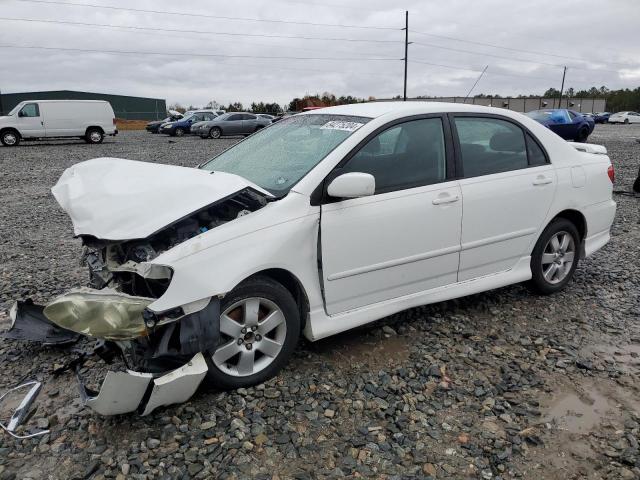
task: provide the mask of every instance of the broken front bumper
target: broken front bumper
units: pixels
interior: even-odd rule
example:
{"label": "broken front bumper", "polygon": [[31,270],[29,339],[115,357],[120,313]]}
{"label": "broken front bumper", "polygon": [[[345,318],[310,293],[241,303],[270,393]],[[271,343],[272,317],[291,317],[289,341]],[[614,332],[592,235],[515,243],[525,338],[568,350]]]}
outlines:
{"label": "broken front bumper", "polygon": [[137,411],[143,415],[148,415],[155,409],[159,407],[187,401],[196,391],[207,372],[208,367],[202,354],[198,353],[185,365],[168,373],[159,376],[149,373],[142,373],[129,370],[125,372],[108,372],[98,393],[88,390],[79,374],[78,378],[81,396],[85,404],[101,415],[116,415]]}
{"label": "broken front bumper", "polygon": [[158,407],[186,401],[194,394],[207,373],[208,368],[204,356],[216,348],[220,335],[219,330],[220,303],[218,298],[207,299],[202,309],[181,316],[170,323],[161,324],[164,319],[145,309],[151,299],[130,296],[111,290],[78,289],[59,297],[43,308],[30,302],[17,302],[12,309],[13,328],[3,335],[9,338],[61,344],[79,339],[77,333],[110,341],[103,357],[100,347],[93,351],[109,363],[114,355],[121,355],[127,366],[134,365],[135,370],[108,372],[98,392],[94,392],[85,386],[77,368],[81,396],[85,404],[101,415],[111,415],[136,412],[147,415]]}

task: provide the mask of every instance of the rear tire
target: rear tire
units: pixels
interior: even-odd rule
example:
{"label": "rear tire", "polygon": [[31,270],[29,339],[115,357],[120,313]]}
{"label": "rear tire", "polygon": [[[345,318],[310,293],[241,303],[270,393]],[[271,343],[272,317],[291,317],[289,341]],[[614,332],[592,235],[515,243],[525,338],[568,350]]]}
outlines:
{"label": "rear tire", "polygon": [[7,130],[2,133],[0,137],[0,141],[3,145],[7,147],[11,147],[19,145],[21,138],[20,134],[14,130]]}
{"label": "rear tire", "polygon": [[579,233],[575,225],[567,219],[557,218],[550,223],[542,233],[535,246],[531,258],[531,264],[532,278],[528,284],[535,292],[546,295],[551,294],[564,289],[571,279],[580,260],[581,241]]}
{"label": "rear tire", "polygon": [[624,120],[624,124],[627,125],[630,123],[628,118]]}
{"label": "rear tire", "polygon": [[267,277],[257,276],[244,281],[221,300],[221,317],[220,321],[221,345],[216,348],[212,356],[207,358],[209,369],[206,380],[213,386],[223,389],[232,389],[260,384],[276,375],[286,364],[297,344],[300,334],[300,314],[293,296],[283,285]]}
{"label": "rear tire", "polygon": [[584,143],[587,141],[589,134],[590,133],[588,128],[583,128],[579,130],[576,140],[577,142]]}
{"label": "rear tire", "polygon": [[85,141],[90,144],[99,144],[103,142],[104,138],[104,133],[100,129],[96,128],[91,128],[86,131],[85,137]]}

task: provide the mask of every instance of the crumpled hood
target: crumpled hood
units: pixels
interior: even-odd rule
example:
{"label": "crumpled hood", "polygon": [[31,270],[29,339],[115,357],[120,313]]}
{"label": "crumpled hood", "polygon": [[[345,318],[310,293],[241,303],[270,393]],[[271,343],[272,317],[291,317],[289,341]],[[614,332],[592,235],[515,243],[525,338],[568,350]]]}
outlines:
{"label": "crumpled hood", "polygon": [[76,164],[65,171],[51,191],[58,202],[71,218],[75,235],[89,235],[106,240],[125,240],[145,238],[171,223],[246,188],[252,188],[269,196],[270,194],[242,177],[222,172],[211,172],[200,169],[113,158],[98,158]]}

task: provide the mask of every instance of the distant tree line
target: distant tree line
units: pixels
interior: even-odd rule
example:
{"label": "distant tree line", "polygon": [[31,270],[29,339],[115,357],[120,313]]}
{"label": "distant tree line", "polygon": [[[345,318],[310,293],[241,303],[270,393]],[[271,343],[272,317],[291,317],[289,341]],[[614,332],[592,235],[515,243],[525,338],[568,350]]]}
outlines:
{"label": "distant tree line", "polygon": [[[625,88],[627,89],[611,90],[605,86],[597,87],[594,86],[588,89],[576,89],[572,87],[567,88],[563,93],[563,98],[602,98],[606,100],[607,109],[614,112],[619,111],[640,111],[640,87],[633,89]],[[559,89],[553,87],[546,90],[541,97],[546,98],[559,98],[560,94]],[[503,97],[497,94],[492,95],[484,94],[477,94],[475,98],[494,98],[498,99]],[[537,97],[539,95],[521,95],[512,98]]]}
{"label": "distant tree line", "polygon": [[[572,87],[567,89],[563,96],[571,98],[605,98],[608,111],[636,111],[640,110],[640,87],[633,89],[625,88],[627,89],[611,90],[604,86],[599,87],[601,88],[593,87],[586,89],[576,90]],[[553,98],[558,98],[560,91],[554,88],[549,88],[544,95]]]}
{"label": "distant tree line", "polygon": [[[375,100],[375,97],[361,98],[348,95],[337,96],[329,91],[321,94],[307,95],[301,98],[296,97],[284,106],[277,103],[252,102],[250,108],[246,109],[241,102],[232,102],[225,106],[215,101],[209,102],[204,108],[223,109],[229,112],[249,110],[254,113],[267,113],[276,115],[286,111],[300,111],[307,107],[323,107],[365,102]],[[577,90],[572,87],[566,89],[563,93],[563,98],[606,98],[608,111],[623,111],[627,110],[640,111],[640,87],[633,89],[628,89],[611,90],[605,86],[595,87],[587,89]],[[547,98],[557,98],[561,95],[559,90],[552,87],[545,91],[542,97]],[[185,107],[176,103],[169,106],[170,109],[182,112],[198,108],[193,106]],[[481,93],[473,96],[477,98],[506,98],[498,94],[485,94]],[[539,97],[539,95],[527,95],[521,94],[514,98]],[[399,94],[393,99],[402,99]],[[426,96],[419,96],[416,98],[430,98]]]}

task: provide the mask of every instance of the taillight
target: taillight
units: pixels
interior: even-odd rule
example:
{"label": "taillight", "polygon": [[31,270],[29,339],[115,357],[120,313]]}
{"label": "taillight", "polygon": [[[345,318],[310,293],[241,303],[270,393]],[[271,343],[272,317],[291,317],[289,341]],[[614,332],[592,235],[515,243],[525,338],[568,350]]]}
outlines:
{"label": "taillight", "polygon": [[116,125],[116,118],[113,118],[113,125]]}
{"label": "taillight", "polygon": [[613,165],[610,165],[608,168],[607,173],[609,178],[612,183],[614,183],[615,179],[615,173]]}

